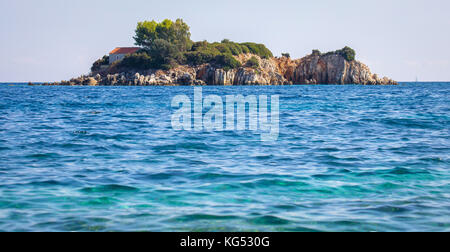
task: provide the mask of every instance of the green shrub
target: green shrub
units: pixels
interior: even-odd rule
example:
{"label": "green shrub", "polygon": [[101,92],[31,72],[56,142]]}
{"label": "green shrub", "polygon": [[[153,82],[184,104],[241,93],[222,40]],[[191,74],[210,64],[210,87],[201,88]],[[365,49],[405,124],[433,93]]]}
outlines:
{"label": "green shrub", "polygon": [[273,57],[272,53],[266,46],[262,44],[250,43],[237,43],[226,39],[219,43],[213,43],[209,45],[215,48],[219,51],[224,54],[231,54],[236,56],[240,54],[244,54],[251,53],[259,56],[262,58],[268,58]]}
{"label": "green shrub", "polygon": [[254,56],[250,58],[246,63],[246,67],[250,67],[256,69],[258,69],[260,66],[259,60]]}
{"label": "green shrub", "polygon": [[219,54],[221,55],[217,55],[215,59],[215,64],[216,64],[221,67],[226,71],[231,70],[229,69],[234,69],[238,68],[242,66],[240,62],[233,57],[233,55],[229,54]]}
{"label": "green shrub", "polygon": [[316,49],[312,51],[312,55],[315,56],[320,56],[323,54],[318,50]]}
{"label": "green shrub", "polygon": [[343,49],[335,51],[329,52],[323,55],[324,56],[335,54],[337,54],[345,58],[345,60],[350,61],[351,61],[355,60],[356,54],[356,52],[351,48],[347,46],[343,48]]}
{"label": "green shrub", "polygon": [[213,50],[202,50],[200,51],[194,51],[185,53],[184,55],[186,59],[186,63],[193,65],[200,65],[213,62],[215,60],[216,56],[221,54]]}
{"label": "green shrub", "polygon": [[194,42],[191,48],[191,51],[195,51],[204,50],[202,49],[208,48],[209,44],[207,41],[201,41],[197,42]]}
{"label": "green shrub", "polygon": [[247,47],[249,49],[250,53],[257,55],[264,59],[270,58],[274,56],[273,55],[271,51],[264,45],[263,44],[249,43],[244,43],[240,44],[243,45]]}
{"label": "green shrub", "polygon": [[241,44],[240,47],[241,49],[243,54],[247,54],[251,53],[251,52],[247,46]]}
{"label": "green shrub", "polygon": [[161,39],[158,39],[153,42],[153,46],[148,50],[148,54],[152,59],[154,64],[157,68],[163,65],[169,65],[173,66],[173,67],[177,65],[177,62],[181,62],[183,57],[182,58],[182,54],[177,46],[165,40]]}
{"label": "green shrub", "polygon": [[214,46],[220,53],[225,54],[233,54],[229,46],[230,45],[224,44],[215,44]]}
{"label": "green shrub", "polygon": [[115,65],[116,67],[121,68],[132,69],[136,69],[143,70],[152,68],[155,66],[153,61],[149,55],[147,53],[143,52],[139,52],[137,53],[128,55],[122,60]]}
{"label": "green shrub", "polygon": [[351,48],[347,46],[337,52],[344,57],[347,61],[351,61],[355,60],[356,54],[356,52]]}
{"label": "green shrub", "polygon": [[239,55],[243,53],[242,47],[238,44],[233,42],[226,44],[228,48],[233,55]]}
{"label": "green shrub", "polygon": [[109,56],[105,55],[106,56],[102,56],[104,57],[94,62],[91,68],[91,71],[94,72],[101,70],[101,67],[104,66],[109,65]]}
{"label": "green shrub", "polygon": [[[243,53],[242,46],[239,44],[231,41],[227,39],[223,39],[219,47],[223,47],[224,45],[227,49],[226,50],[233,55],[238,55]],[[216,46],[217,48],[217,45]]]}
{"label": "green shrub", "polygon": [[237,68],[241,66],[241,65],[233,56],[250,53],[257,55],[263,58],[268,58],[273,56],[272,52],[265,47],[265,46],[261,44],[249,43],[243,43],[241,44],[233,42],[227,39],[223,39],[221,43],[216,42],[214,43],[209,43],[206,41],[197,42],[193,43],[191,50],[184,53],[185,61],[188,64],[195,65],[199,65],[207,63],[213,64],[214,63],[228,69],[231,68]]}

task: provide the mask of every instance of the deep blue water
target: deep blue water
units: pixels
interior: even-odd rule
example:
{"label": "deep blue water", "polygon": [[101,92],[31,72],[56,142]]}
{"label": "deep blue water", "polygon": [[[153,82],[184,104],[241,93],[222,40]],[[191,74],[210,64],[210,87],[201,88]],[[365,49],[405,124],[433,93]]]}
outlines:
{"label": "deep blue water", "polygon": [[277,142],[261,142],[255,132],[216,132],[174,131],[171,127],[171,99],[178,94],[193,94],[193,87],[37,87],[0,85],[0,231],[450,231],[450,83],[404,83],[398,86],[294,86],[270,87],[203,87],[204,94],[257,94],[280,94],[280,136]]}

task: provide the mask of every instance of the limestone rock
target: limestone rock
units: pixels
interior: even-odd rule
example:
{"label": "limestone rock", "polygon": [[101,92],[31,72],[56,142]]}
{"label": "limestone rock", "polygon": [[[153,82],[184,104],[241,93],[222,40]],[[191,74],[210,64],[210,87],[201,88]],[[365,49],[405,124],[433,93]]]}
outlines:
{"label": "limestone rock", "polygon": [[[225,70],[211,64],[206,64],[199,66],[179,66],[168,71],[158,70],[133,71],[118,73],[111,72],[108,74],[104,73],[100,73],[90,76],[83,76],[58,83],[54,83],[51,85],[88,85],[92,86],[101,85],[134,85],[138,86],[155,85],[280,85],[303,84],[352,84],[375,85],[394,85],[398,83],[386,77],[380,78],[377,74],[372,74],[369,68],[359,61],[348,61],[342,56],[336,53],[322,55],[318,54],[312,54],[300,59],[294,60],[287,57],[264,59],[252,54],[243,54],[235,57],[244,66],[237,69]],[[259,67],[245,67],[248,60],[253,57],[256,57],[259,63]]]}

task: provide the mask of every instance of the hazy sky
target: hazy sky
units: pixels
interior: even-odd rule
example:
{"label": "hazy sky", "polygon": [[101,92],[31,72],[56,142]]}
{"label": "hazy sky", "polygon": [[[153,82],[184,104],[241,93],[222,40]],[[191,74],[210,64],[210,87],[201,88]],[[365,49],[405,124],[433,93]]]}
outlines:
{"label": "hazy sky", "polygon": [[450,0],[324,0],[308,1],[290,0],[264,1],[224,0],[220,1],[204,0],[177,1],[163,0],[124,0],[0,0],[0,82],[31,81],[58,81],[88,73],[92,62],[117,46],[133,46],[133,34],[137,21],[156,19],[157,20],[182,18],[190,25],[193,40],[221,41],[224,37],[239,42],[257,42],[266,44],[277,56],[286,51],[296,58],[310,53],[313,48],[323,52],[339,49],[347,45],[357,50],[357,59],[369,65],[373,72],[402,81],[414,80],[416,76],[423,81],[450,81]]}

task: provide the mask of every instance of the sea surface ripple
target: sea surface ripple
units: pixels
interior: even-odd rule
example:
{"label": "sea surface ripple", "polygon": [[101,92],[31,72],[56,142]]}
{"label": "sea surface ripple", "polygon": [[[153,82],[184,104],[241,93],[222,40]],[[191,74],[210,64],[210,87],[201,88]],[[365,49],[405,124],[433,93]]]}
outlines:
{"label": "sea surface ripple", "polygon": [[261,142],[254,132],[214,132],[174,131],[171,127],[171,100],[176,94],[193,94],[193,87],[34,87],[23,85],[0,85],[0,231],[450,231],[450,83],[403,83],[398,86],[295,86],[269,87],[203,87],[204,95],[215,94],[223,97],[230,94],[280,95],[280,136],[277,142]]}

